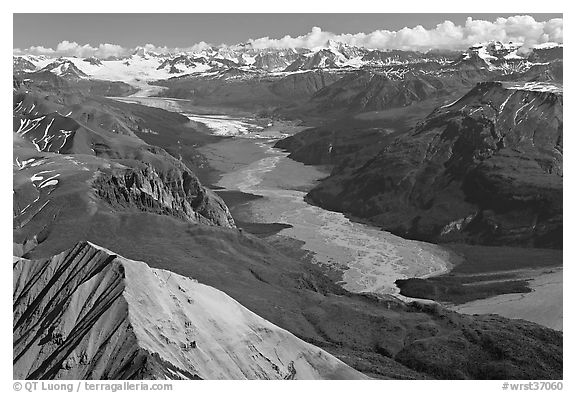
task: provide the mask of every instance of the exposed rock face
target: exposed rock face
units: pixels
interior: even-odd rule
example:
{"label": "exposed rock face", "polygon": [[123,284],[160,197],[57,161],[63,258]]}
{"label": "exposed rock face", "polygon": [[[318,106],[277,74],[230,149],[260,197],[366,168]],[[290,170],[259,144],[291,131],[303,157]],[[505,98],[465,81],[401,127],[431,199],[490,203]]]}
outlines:
{"label": "exposed rock face", "polygon": [[116,208],[135,208],[144,211],[173,216],[193,222],[198,222],[206,224],[214,224],[226,227],[235,227],[234,221],[226,205],[216,194],[202,186],[194,175],[182,168],[170,167],[165,172],[160,172],[150,165],[146,164],[139,167],[99,174],[93,184],[97,195]]}
{"label": "exposed rock face", "polygon": [[257,54],[254,58],[253,66],[257,68],[265,70],[271,72],[276,71],[280,71],[284,69],[295,60],[300,56],[295,50],[289,49],[287,50],[272,50],[265,52],[261,52]]}
{"label": "exposed rock face", "polygon": [[163,270],[149,268],[145,263],[129,260],[84,241],[71,249],[46,260],[16,259],[14,265],[14,379],[306,379],[364,379],[363,375],[324,351],[299,339],[248,310],[224,293],[185,277]]}
{"label": "exposed rock face", "polygon": [[492,82],[481,83],[456,102],[439,108],[412,131],[399,137],[361,167],[335,174],[309,194],[312,200],[326,207],[370,219],[387,229],[405,236],[433,241],[448,241],[461,240],[477,243],[497,245],[501,244],[558,248],[562,243],[562,113],[563,107],[562,88],[553,84]]}

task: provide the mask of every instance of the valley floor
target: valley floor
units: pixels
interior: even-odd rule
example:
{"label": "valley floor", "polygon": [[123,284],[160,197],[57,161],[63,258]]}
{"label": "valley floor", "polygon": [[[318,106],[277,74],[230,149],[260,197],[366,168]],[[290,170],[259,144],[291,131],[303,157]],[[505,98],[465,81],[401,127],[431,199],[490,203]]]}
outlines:
{"label": "valley floor", "polygon": [[514,319],[525,319],[558,330],[563,330],[563,268],[539,269],[516,272],[516,276],[527,280],[532,291],[528,293],[506,294],[453,306],[451,308],[456,311],[467,314],[495,314]]}

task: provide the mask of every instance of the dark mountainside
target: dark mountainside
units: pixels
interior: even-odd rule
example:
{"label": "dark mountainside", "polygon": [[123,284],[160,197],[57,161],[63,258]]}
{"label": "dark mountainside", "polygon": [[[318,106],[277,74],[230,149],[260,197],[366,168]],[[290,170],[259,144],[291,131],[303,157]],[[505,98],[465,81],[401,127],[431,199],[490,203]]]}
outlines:
{"label": "dark mountainside", "polygon": [[401,76],[396,76],[391,72],[384,74],[368,71],[359,71],[346,76],[315,93],[311,98],[310,103],[320,112],[332,113],[336,112],[355,113],[374,111],[378,111],[391,108],[403,107],[426,100],[445,96],[470,85],[465,81],[431,75],[421,75],[417,72],[411,71]]}
{"label": "dark mountainside", "polygon": [[332,209],[348,212],[358,217],[370,219],[374,223],[403,236],[436,242],[461,241],[494,245],[498,244],[561,248],[562,211],[562,94],[557,92],[535,91],[509,84],[493,82],[480,84],[454,104],[437,109],[411,131],[394,139],[375,156],[356,168],[341,167],[309,194],[310,200]]}

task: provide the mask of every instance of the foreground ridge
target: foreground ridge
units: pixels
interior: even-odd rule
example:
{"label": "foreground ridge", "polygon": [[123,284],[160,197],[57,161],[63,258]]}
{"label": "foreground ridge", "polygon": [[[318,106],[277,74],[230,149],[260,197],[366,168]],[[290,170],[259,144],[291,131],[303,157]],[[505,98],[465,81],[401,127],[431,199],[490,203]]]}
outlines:
{"label": "foreground ridge", "polygon": [[45,260],[14,259],[14,379],[361,379],[366,377],[326,352],[301,340],[250,311],[221,291],[168,271],[150,268],[146,263],[126,259],[89,242],[80,242],[70,249]]}

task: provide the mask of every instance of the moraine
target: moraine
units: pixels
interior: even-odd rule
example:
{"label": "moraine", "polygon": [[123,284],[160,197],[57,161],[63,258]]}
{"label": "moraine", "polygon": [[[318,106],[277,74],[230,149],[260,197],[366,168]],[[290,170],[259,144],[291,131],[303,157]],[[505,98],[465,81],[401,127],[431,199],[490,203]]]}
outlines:
{"label": "moraine", "polygon": [[183,100],[167,98],[133,96],[128,98],[117,98],[122,101],[138,103],[184,114],[195,123],[201,123],[215,135],[233,137],[223,138],[221,142],[205,146],[200,149],[207,158],[211,166],[224,173],[215,185],[229,191],[239,191],[264,197],[243,204],[236,212],[243,220],[260,223],[285,223],[293,227],[281,230],[279,234],[300,241],[303,249],[313,253],[313,260],[341,273],[341,285],[351,292],[371,292],[401,296],[394,282],[398,279],[413,277],[423,278],[446,273],[451,267],[449,251],[437,245],[404,239],[377,228],[350,220],[341,213],[329,211],[305,202],[304,197],[319,179],[327,176],[327,172],[317,167],[304,165],[288,158],[288,153],[272,147],[277,140],[294,132],[296,127],[280,123],[257,125],[254,119],[221,115],[203,115],[187,113],[182,107]]}

